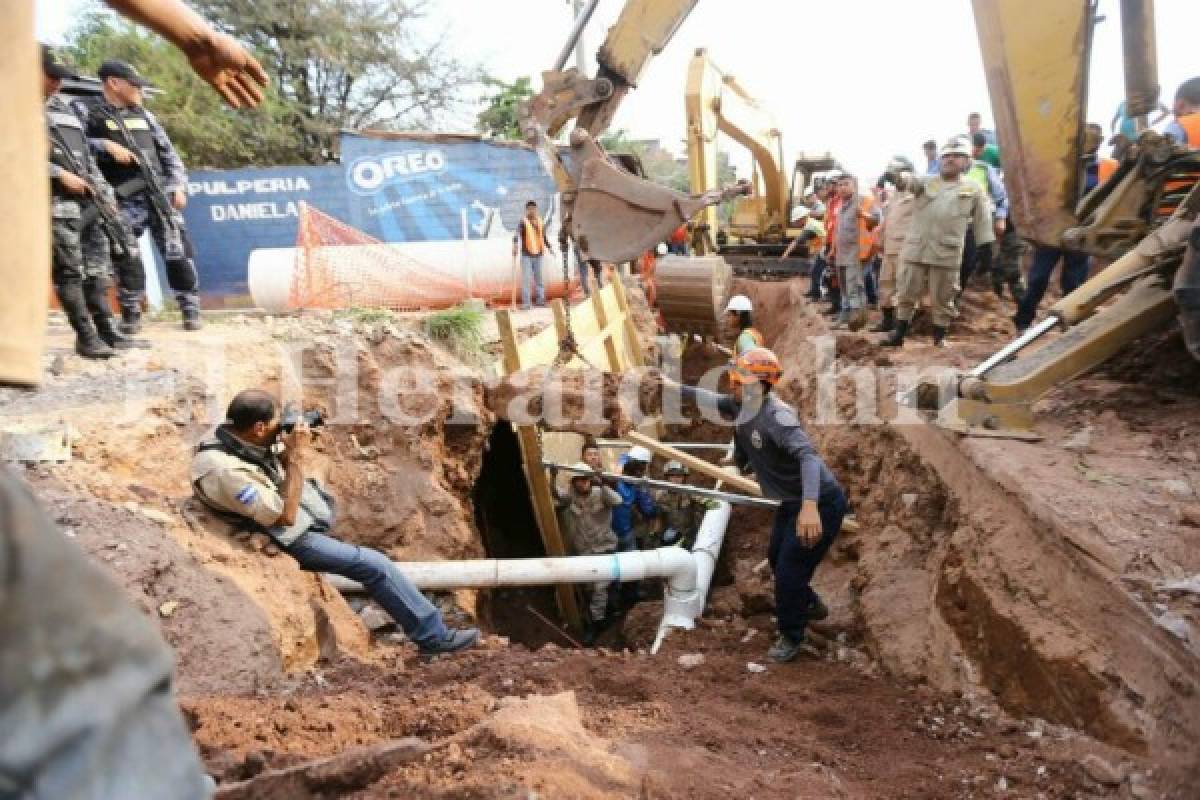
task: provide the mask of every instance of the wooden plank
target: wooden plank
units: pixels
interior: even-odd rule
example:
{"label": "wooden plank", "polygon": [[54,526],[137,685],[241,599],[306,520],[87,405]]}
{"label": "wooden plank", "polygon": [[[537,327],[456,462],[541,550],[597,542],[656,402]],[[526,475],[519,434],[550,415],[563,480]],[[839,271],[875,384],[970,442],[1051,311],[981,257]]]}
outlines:
{"label": "wooden plank", "polygon": [[762,497],[762,492],[757,482],[740,475],[736,475],[687,452],[664,444],[642,433],[632,430],[627,432],[626,437],[633,444],[640,445],[669,460],[678,460],[692,470],[724,482],[728,486],[749,495]]}
{"label": "wooden plank", "polygon": [[[537,522],[545,550],[549,556],[562,556],[567,554],[555,511],[547,474],[542,466],[543,456],[535,428],[531,426],[516,426],[520,452]],[[523,365],[523,357],[509,311],[497,311],[497,323],[502,343],[504,374],[511,374],[520,370]],[[556,596],[560,612],[569,625],[578,630],[582,630],[582,621],[573,585],[561,584],[556,587]]]}
{"label": "wooden plank", "polygon": [[[617,345],[614,339],[614,333],[609,333],[602,338],[609,367],[612,372],[617,373],[622,372],[624,368]],[[608,321],[601,290],[592,293],[592,303],[593,313],[600,328],[606,332],[608,328]]]}
{"label": "wooden plank", "polygon": [[622,281],[616,280],[608,284],[613,288],[613,292],[624,318],[626,338],[629,351],[635,366],[645,366],[645,353],[635,324],[630,311],[625,287]]}

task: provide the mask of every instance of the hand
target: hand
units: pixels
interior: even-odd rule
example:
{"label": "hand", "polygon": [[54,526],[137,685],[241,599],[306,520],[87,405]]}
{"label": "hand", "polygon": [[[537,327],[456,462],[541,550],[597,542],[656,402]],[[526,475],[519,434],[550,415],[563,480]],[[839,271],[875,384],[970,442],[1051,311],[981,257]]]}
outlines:
{"label": "hand", "polygon": [[262,87],[268,86],[268,76],[260,64],[238,42],[228,35],[210,30],[206,30],[184,49],[191,65],[196,74],[211,85],[232,108],[257,107],[263,100]]}
{"label": "hand", "polygon": [[998,240],[1004,236],[1006,229],[1006,220],[1002,218],[997,218],[994,222],[994,231],[995,235]]}
{"label": "hand", "polygon": [[122,145],[114,141],[106,140],[104,146],[106,153],[114,160],[120,164],[127,165],[133,164],[136,159],[134,153]]}
{"label": "hand", "polygon": [[64,170],[60,172],[57,179],[64,190],[71,194],[80,195],[85,195],[90,193],[90,188],[87,182],[73,173]]}
{"label": "hand", "polygon": [[797,538],[804,547],[810,548],[816,545],[822,536],[821,522],[815,501],[804,501],[801,511],[797,519],[796,526]]}
{"label": "hand", "polygon": [[181,212],[187,204],[187,195],[185,191],[181,190],[177,190],[171,193],[171,204],[174,209]]}
{"label": "hand", "polygon": [[311,446],[312,432],[308,427],[298,423],[291,433],[283,434],[280,439],[285,448],[281,456],[281,460],[285,466],[302,466],[311,452]]}

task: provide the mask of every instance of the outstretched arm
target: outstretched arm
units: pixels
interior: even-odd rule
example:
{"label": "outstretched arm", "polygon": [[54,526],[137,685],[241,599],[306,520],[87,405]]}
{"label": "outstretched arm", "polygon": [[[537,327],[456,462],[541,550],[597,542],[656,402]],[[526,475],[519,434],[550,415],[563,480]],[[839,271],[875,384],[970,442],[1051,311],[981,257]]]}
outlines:
{"label": "outstretched arm", "polygon": [[263,98],[261,87],[267,86],[268,76],[260,64],[232,37],[214,30],[199,15],[180,0],[105,0],[111,7],[128,17],[152,29],[176,45],[188,58],[194,71],[217,91],[229,105],[235,108],[259,106]]}

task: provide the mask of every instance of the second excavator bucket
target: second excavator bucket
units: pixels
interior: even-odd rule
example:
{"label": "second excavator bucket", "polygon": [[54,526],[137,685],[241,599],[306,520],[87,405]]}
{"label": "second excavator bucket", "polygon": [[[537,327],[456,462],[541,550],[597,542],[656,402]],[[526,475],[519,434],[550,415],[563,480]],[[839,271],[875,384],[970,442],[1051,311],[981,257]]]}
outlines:
{"label": "second excavator bucket", "polygon": [[571,147],[567,169],[575,191],[564,196],[564,215],[569,234],[575,239],[584,257],[612,263],[632,261],[668,238],[671,233],[706,206],[749,192],[749,185],[740,185],[698,196],[690,196],[643,179],[616,164],[585,130],[577,129],[571,134]]}

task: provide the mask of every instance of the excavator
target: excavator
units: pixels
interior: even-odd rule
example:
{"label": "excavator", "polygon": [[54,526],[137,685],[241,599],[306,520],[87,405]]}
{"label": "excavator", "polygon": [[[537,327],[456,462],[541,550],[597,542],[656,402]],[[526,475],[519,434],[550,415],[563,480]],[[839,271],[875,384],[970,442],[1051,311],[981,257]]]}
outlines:
{"label": "excavator", "polygon": [[733,200],[729,224],[720,226],[717,206],[708,206],[692,224],[692,251],[698,255],[718,254],[731,264],[735,274],[756,278],[789,277],[806,272],[807,261],[799,258],[780,259],[787,246],[801,231],[790,226],[792,210],[803,198],[811,176],[839,166],[829,153],[816,156],[800,155],[794,163],[791,178],[785,173],[782,136],[775,118],[733,76],[719,69],[705,48],[695,51],[688,69],[685,97],[690,189],[699,196],[716,188],[718,176],[718,133],[723,133],[747,149],[753,157],[754,172],[749,182],[752,194]]}
{"label": "excavator", "polygon": [[[1121,0],[1121,14],[1127,112],[1142,121],[1139,136],[1112,178],[1080,199],[1084,179],[1085,113],[1092,35],[1098,21],[1096,0],[1050,4],[1035,0],[972,0],[999,140],[1003,143],[1010,212],[1023,236],[1035,244],[1081,251],[1112,263],[1049,309],[1045,318],[978,366],[951,382],[951,392],[939,392],[940,424],[966,434],[1034,439],[1032,405],[1047,391],[1106,361],[1123,347],[1178,316],[1189,351],[1200,359],[1200,234],[1196,234],[1200,202],[1200,151],[1192,151],[1145,127],[1144,119],[1159,104],[1153,0]],[[1194,242],[1184,262],[1189,236]]]}
{"label": "excavator", "polygon": [[[1143,126],[1159,98],[1153,0],[1120,0],[1127,114],[1143,121],[1141,132],[1113,177],[1083,198],[1086,99],[1093,30],[1098,21],[1097,0],[1050,3],[1039,0],[971,0],[997,131],[1005,149],[1005,174],[1012,216],[1023,236],[1036,245],[1071,248],[1111,261],[1110,265],[1050,309],[1046,318],[968,373],[954,377],[948,391],[935,391],[940,423],[966,434],[1028,437],[1033,424],[1032,404],[1050,389],[1104,362],[1121,348],[1178,315],[1189,351],[1200,358],[1200,240],[1196,233],[1200,204],[1200,155]],[[543,74],[543,90],[522,108],[522,130],[561,189],[564,236],[574,239],[586,257],[617,263],[632,260],[707,207],[749,192],[746,184],[690,196],[645,181],[618,166],[597,144],[625,95],[635,87],[652,55],[662,51],[698,0],[628,0],[597,56],[599,71],[593,79],[563,66],[599,0],[590,0],[575,26],[555,69]],[[685,320],[674,323],[665,302],[661,270],[658,290],[668,328],[715,326],[728,286],[728,267],[712,257],[692,259],[698,286],[686,290]],[[566,149],[559,148],[554,140],[571,119],[577,121]]]}

